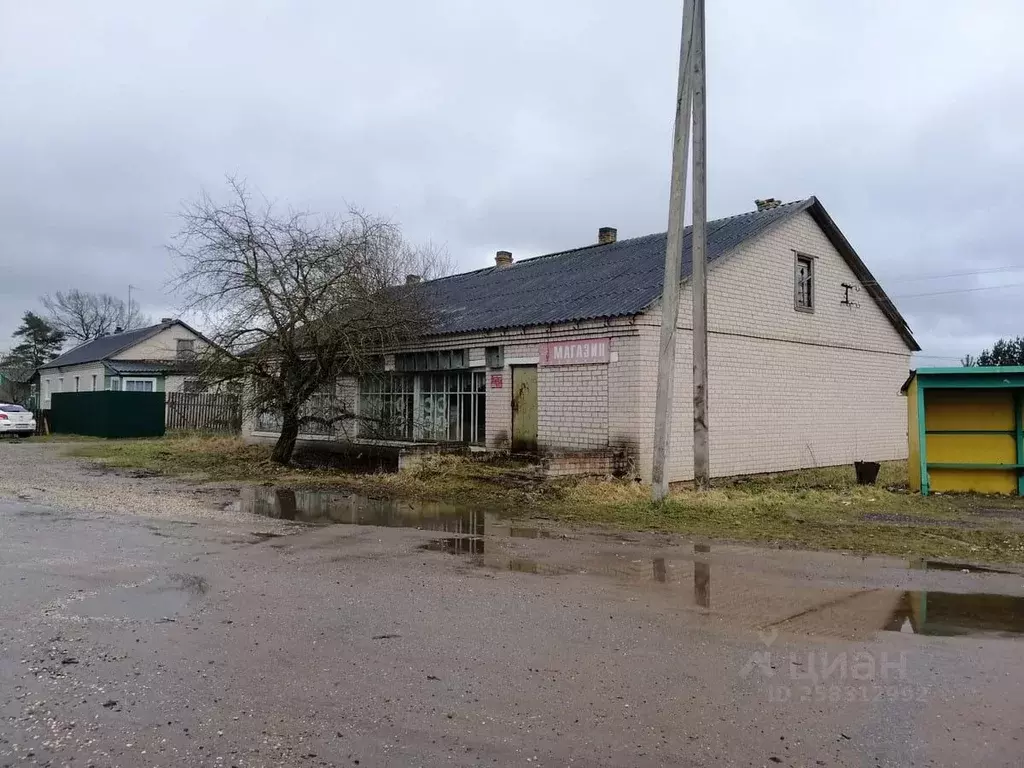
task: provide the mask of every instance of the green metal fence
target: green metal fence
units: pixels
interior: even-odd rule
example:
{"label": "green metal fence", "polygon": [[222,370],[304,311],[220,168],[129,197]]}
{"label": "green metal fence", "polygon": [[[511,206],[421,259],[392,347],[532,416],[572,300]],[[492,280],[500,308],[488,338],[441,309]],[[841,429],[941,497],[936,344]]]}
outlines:
{"label": "green metal fence", "polygon": [[54,393],[51,398],[50,424],[52,432],[60,434],[73,434],[111,438],[145,437],[162,436],[165,432],[165,393],[156,392],[96,391],[75,393]]}

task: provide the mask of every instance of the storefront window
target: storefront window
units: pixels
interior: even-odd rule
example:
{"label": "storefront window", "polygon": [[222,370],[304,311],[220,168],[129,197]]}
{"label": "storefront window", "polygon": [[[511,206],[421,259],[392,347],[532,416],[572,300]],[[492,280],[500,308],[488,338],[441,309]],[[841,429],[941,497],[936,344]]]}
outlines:
{"label": "storefront window", "polygon": [[[300,435],[321,436],[330,437],[345,436],[349,434],[345,423],[351,411],[351,405],[343,403],[335,391],[335,387],[329,385],[313,393],[300,410]],[[283,424],[282,415],[276,411],[264,411],[256,415],[255,431],[280,434]]]}
{"label": "storefront window", "polygon": [[359,435],[364,438],[414,440],[414,409],[413,405],[414,391],[414,376],[399,374],[392,375],[383,374],[362,379],[360,385]]}
{"label": "storefront window", "polygon": [[483,443],[485,434],[485,374],[481,372],[460,371],[451,373],[420,374],[419,406],[421,427],[420,439],[432,441],[475,443]]}
{"label": "storefront window", "polygon": [[485,373],[463,370],[442,373],[390,374],[364,378],[360,384],[360,437],[367,438],[482,444],[485,440]]}

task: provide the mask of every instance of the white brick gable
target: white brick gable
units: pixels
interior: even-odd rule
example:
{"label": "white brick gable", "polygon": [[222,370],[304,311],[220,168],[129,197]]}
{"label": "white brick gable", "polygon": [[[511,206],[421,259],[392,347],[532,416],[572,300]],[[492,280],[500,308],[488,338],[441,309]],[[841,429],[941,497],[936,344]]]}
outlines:
{"label": "white brick gable", "polygon": [[[712,475],[722,476],[847,463],[857,459],[886,460],[906,457],[906,407],[898,391],[909,370],[911,349],[865,290],[850,292],[858,308],[841,305],[845,293],[841,283],[861,284],[809,213],[800,213],[714,263],[708,273],[709,337],[709,402]],[[688,284],[681,294],[669,479],[673,481],[692,479],[692,425],[691,290]],[[794,309],[794,260],[797,251],[814,257],[815,303],[813,314]],[[654,387],[652,378],[635,428],[640,438],[638,459],[642,477],[650,479],[653,444]],[[643,315],[642,367],[656,369],[660,306]]]}

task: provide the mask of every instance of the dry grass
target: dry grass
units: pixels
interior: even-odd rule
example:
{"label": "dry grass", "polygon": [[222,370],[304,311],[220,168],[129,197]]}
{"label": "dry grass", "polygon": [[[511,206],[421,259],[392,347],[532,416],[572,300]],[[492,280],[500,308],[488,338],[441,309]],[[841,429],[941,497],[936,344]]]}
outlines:
{"label": "dry grass", "polygon": [[829,468],[719,481],[711,491],[676,490],[660,505],[651,502],[649,486],[626,480],[570,479],[543,482],[527,465],[507,461],[450,456],[431,457],[413,472],[355,474],[339,470],[281,467],[269,461],[269,447],[248,445],[238,438],[191,435],[152,440],[90,441],[68,446],[74,455],[97,459],[113,467],[139,467],[167,474],[198,475],[214,480],[268,482],[293,486],[344,488],[371,496],[443,501],[477,506],[521,517],[542,516],[574,525],[675,532],[711,538],[911,556],[947,557],[976,561],[1024,562],[1024,533],[1019,525],[999,517],[975,515],[977,508],[1005,507],[1024,518],[1024,506],[1018,498],[945,495],[925,498],[907,491],[905,462],[884,464],[877,486],[857,486],[852,467]]}
{"label": "dry grass", "polygon": [[192,434],[153,439],[91,441],[67,446],[69,455],[96,460],[114,468],[140,468],[168,475],[195,476],[214,481],[240,481],[281,484],[293,486],[343,488],[379,497],[394,498],[403,497],[436,500],[465,500],[471,503],[485,503],[505,509],[530,499],[538,484],[531,472],[521,463],[482,460],[477,461],[455,456],[437,456],[428,458],[421,467],[405,473],[385,473],[349,472],[326,468],[283,466],[270,462],[270,446],[247,444],[238,437]]}

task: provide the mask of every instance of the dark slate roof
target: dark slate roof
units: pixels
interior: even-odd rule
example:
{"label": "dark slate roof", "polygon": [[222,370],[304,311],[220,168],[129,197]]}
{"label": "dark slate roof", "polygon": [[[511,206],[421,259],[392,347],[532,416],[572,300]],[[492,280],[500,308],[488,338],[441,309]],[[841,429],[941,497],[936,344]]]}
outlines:
{"label": "dark slate roof", "polygon": [[181,325],[203,338],[200,334],[180,320],[173,320],[147,327],[104,336],[81,344],[42,366],[38,370],[102,361],[112,357],[118,353],[139,343],[174,325]]}
{"label": "dark slate roof", "polygon": [[[640,314],[661,297],[667,234],[661,233],[604,244],[599,244],[519,261],[506,268],[492,267],[423,283],[419,289],[440,315],[435,335],[553,324]],[[755,211],[709,222],[707,233],[707,261],[714,262],[741,244],[804,210],[813,216],[912,349],[919,349],[906,323],[815,197],[760,211]],[[692,227],[686,227],[680,278],[690,277],[692,266],[691,241]]]}
{"label": "dark slate roof", "polygon": [[183,361],[133,360],[107,360],[103,363],[111,372],[117,375],[150,374],[184,374],[193,373],[196,368],[194,363]]}

